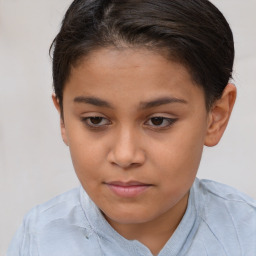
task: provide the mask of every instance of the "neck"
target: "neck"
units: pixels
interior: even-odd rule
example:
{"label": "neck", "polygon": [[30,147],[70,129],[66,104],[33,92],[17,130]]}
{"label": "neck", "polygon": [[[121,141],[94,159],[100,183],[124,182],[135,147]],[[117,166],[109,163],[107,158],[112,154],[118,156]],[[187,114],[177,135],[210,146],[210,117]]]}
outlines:
{"label": "neck", "polygon": [[140,242],[149,248],[153,255],[157,255],[161,250],[172,235],[176,229],[185,213],[187,207],[188,201],[188,197],[189,193],[187,193],[176,205],[160,216],[153,220],[143,223],[139,223],[125,224],[116,222],[110,219],[106,215],[105,217],[111,226],[121,235],[125,238],[129,240],[136,240]]}

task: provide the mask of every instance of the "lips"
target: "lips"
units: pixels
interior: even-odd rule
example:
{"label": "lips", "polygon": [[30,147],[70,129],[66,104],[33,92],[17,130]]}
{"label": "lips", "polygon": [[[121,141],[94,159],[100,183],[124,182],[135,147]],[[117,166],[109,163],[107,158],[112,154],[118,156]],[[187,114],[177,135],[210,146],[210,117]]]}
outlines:
{"label": "lips", "polygon": [[136,181],[123,182],[121,181],[114,181],[112,182],[105,183],[111,191],[112,192],[116,195],[120,197],[123,197],[130,198],[138,196],[143,193],[151,187],[153,186],[151,184],[147,184]]}

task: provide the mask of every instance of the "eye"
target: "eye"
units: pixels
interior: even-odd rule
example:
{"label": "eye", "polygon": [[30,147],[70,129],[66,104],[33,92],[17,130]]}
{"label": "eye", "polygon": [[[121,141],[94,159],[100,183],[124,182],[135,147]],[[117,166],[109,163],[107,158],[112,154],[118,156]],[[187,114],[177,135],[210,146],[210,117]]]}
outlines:
{"label": "eye", "polygon": [[145,124],[145,125],[155,128],[167,128],[173,124],[177,121],[177,118],[170,118],[158,116],[154,117],[153,117],[148,120]]}
{"label": "eye", "polygon": [[82,122],[83,122],[88,126],[91,128],[101,128],[105,126],[110,125],[111,123],[108,119],[100,116],[92,116],[90,117],[83,117],[81,118]]}

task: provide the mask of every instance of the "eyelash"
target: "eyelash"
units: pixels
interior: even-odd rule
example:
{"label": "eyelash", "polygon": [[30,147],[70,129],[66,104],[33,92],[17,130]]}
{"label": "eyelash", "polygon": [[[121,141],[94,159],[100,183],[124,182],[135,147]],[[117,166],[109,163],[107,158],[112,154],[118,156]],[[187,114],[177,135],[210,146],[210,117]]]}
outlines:
{"label": "eyelash", "polygon": [[[101,116],[91,116],[87,117],[82,117],[81,120],[86,125],[91,129],[97,130],[106,128],[107,126],[111,124],[111,123],[108,119]],[[109,122],[106,124],[101,125],[97,124],[94,124],[90,121],[94,118],[103,120],[107,120]]]}
{"label": "eyelash", "polygon": [[[177,120],[177,118],[169,118],[161,116],[153,116],[155,117],[151,117],[143,124],[149,127],[150,129],[159,130],[163,130],[168,128],[174,124]],[[107,118],[100,116],[90,116],[88,117],[82,117],[81,120],[86,126],[93,130],[101,130],[112,124]],[[93,124],[92,121],[93,118],[98,119],[99,119],[100,123],[103,121],[107,121],[107,123],[103,124]],[[158,125],[151,125],[147,123],[151,122],[151,124],[154,118],[156,122],[158,118],[159,120],[160,118],[160,123],[162,120],[162,123]],[[163,126],[162,125],[163,122],[167,122],[167,124]]]}
{"label": "eyelash", "polygon": [[[177,118],[169,118],[161,116],[155,116],[150,118],[149,118],[147,122],[144,123],[149,126],[150,126],[151,129],[157,129],[159,130],[166,129],[173,125],[177,120]],[[156,122],[158,118],[159,120],[160,118],[160,123],[161,121],[166,123],[167,121],[167,124],[162,126],[162,122],[160,125],[148,125],[147,123],[151,122],[152,124],[152,121],[154,118]]]}

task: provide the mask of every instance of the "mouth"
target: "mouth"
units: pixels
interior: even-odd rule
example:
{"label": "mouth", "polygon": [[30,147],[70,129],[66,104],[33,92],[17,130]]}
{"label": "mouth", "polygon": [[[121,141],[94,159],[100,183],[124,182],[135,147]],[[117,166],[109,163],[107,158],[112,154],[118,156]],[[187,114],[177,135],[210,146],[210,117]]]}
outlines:
{"label": "mouth", "polygon": [[108,182],[104,183],[114,194],[120,197],[130,198],[138,196],[143,193],[151,187],[154,185],[150,184],[147,184],[136,181],[123,182],[121,181],[114,181],[112,182]]}
{"label": "mouth", "polygon": [[112,192],[116,195],[120,197],[124,197],[129,198],[136,197],[140,195],[153,186],[152,184],[148,184],[137,181],[121,182],[123,181],[112,181],[104,183],[110,190]]}

